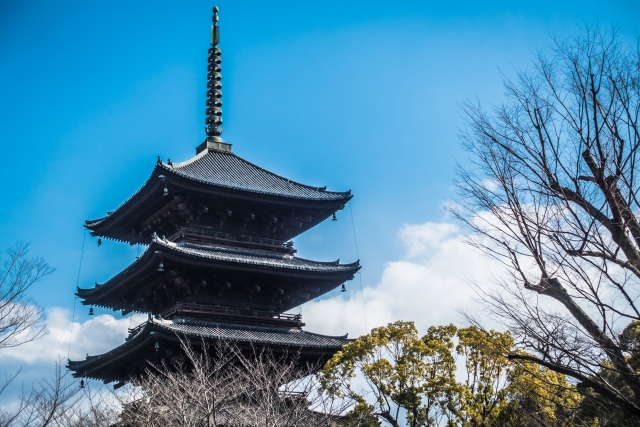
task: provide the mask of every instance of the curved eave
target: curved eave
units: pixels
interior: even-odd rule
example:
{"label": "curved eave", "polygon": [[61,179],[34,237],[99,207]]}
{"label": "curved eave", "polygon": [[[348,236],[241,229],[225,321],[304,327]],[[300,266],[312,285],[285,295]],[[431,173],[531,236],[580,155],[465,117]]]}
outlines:
{"label": "curved eave", "polygon": [[67,367],[70,370],[76,372],[72,375],[77,378],[80,377],[99,379],[98,377],[92,375],[93,371],[100,368],[100,365],[109,364],[113,365],[121,359],[127,359],[131,353],[140,348],[155,337],[149,334],[152,324],[147,322],[143,329],[134,336],[127,340],[122,344],[103,354],[94,356],[87,355],[85,360],[76,361],[68,360]]}
{"label": "curved eave", "polygon": [[[247,337],[237,336],[233,338],[228,338],[221,334],[206,333],[207,324],[209,331],[223,331],[227,329],[234,329],[234,325],[226,325],[210,323],[206,324],[198,330],[198,323],[194,331],[177,327],[170,321],[166,325],[162,322],[146,322],[138,333],[128,338],[124,343],[101,355],[89,356],[84,360],[76,361],[68,360],[67,368],[74,372],[73,376],[86,378],[99,379],[109,382],[125,379],[119,377],[119,372],[131,363],[146,358],[149,354],[153,354],[153,347],[156,341],[170,341],[174,343],[181,343],[181,338],[185,337],[197,345],[203,340],[213,343],[217,341],[228,341],[234,343],[241,348],[254,348],[254,345],[264,346],[277,350],[299,349],[302,356],[329,356],[340,350],[342,346],[352,341],[346,336],[330,336],[301,331],[294,332],[308,337],[307,342],[300,342],[290,338],[298,338],[290,335],[287,343],[288,333],[285,329],[280,330],[281,339],[277,340],[260,338],[260,328],[253,327],[249,328],[235,327],[235,330],[245,330],[250,332]],[[264,328],[264,331],[273,335],[274,329]]]}
{"label": "curved eave", "polygon": [[159,170],[159,166],[157,163],[150,175],[142,186],[111,213],[104,217],[92,220],[85,220],[85,228],[95,232],[97,229],[114,224],[121,221],[132,208],[143,202],[162,185],[162,180],[158,179],[157,175],[160,175]]}
{"label": "curved eave", "polygon": [[[304,200],[317,200],[330,201],[347,200],[351,198],[351,191],[341,192],[327,191],[325,187],[321,188],[300,183],[271,172],[232,153],[207,150],[184,162],[170,165],[163,163],[158,164],[168,172],[174,173],[195,181],[227,188],[268,195]],[[233,177],[248,175],[254,177],[253,188],[247,188],[247,183],[225,184],[221,182],[213,183],[211,179],[218,179],[221,177],[207,179],[203,175],[211,170],[217,170],[221,175],[226,174]],[[296,195],[285,193],[289,191],[301,191],[307,191],[307,195],[300,194]],[[198,171],[189,173],[188,169],[195,165]],[[289,188],[281,188],[275,192],[271,189],[279,185]],[[269,191],[257,188],[260,184],[269,189]],[[193,176],[198,174],[202,176]]]}
{"label": "curved eave", "polygon": [[[162,257],[184,265],[190,265],[213,269],[239,271],[279,276],[284,275],[304,279],[323,278],[334,278],[342,282],[352,279],[356,272],[361,268],[358,261],[348,264],[341,264],[337,261],[331,262],[320,262],[297,258],[299,260],[320,266],[337,267],[333,269],[310,269],[294,268],[290,266],[278,266],[238,261],[215,259],[186,252],[174,244],[166,243],[155,237],[152,242],[144,253],[136,260],[126,268],[111,279],[104,283],[93,288],[78,288],[76,295],[81,298],[84,305],[95,305],[102,306],[99,301],[110,294],[120,292],[123,285],[134,282],[137,277],[142,277],[157,269],[157,257]],[[330,290],[326,290],[323,294]]]}
{"label": "curved eave", "polygon": [[[327,218],[333,212],[342,209],[353,196],[350,192],[323,192],[323,194],[331,194],[337,197],[329,199],[319,198],[298,197],[282,194],[276,194],[260,191],[212,183],[181,174],[165,163],[158,162],[146,182],[129,198],[107,216],[92,220],[85,220],[85,227],[92,231],[92,235],[99,235],[120,222],[126,221],[126,217],[130,216],[133,210],[147,201],[151,197],[156,198],[152,202],[157,204],[165,183],[188,192],[200,193],[204,196],[215,196],[252,202],[306,209],[327,209]],[[297,185],[312,188],[308,186],[291,181]],[[160,179],[159,175],[165,175],[165,180]]]}

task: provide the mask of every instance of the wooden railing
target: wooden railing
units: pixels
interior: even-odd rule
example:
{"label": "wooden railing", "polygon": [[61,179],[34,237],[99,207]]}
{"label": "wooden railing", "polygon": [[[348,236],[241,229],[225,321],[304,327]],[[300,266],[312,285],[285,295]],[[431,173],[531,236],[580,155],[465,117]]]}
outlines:
{"label": "wooden railing", "polygon": [[143,323],[133,328],[129,328],[128,330],[129,334],[127,338],[126,339],[127,341],[135,336],[143,329],[146,324],[146,322],[143,322]]}
{"label": "wooden railing", "polygon": [[171,241],[175,241],[181,238],[200,238],[204,240],[211,240],[234,243],[234,244],[241,243],[249,244],[253,246],[265,246],[271,248],[271,249],[284,250],[288,252],[295,252],[292,241],[288,241],[286,242],[281,240],[242,235],[237,235],[229,233],[213,231],[197,228],[182,228],[168,238]]}
{"label": "wooden railing", "polygon": [[[156,318],[170,320],[178,316],[193,316],[197,318],[209,319],[214,318],[225,318],[238,321],[248,321],[251,323],[260,322],[279,325],[299,327],[304,326],[301,320],[301,314],[280,313],[272,311],[261,310],[242,308],[234,308],[194,303],[179,303],[159,314]],[[147,321],[135,327],[128,329],[129,334],[126,340],[129,340],[137,335],[146,326]]]}
{"label": "wooden railing", "polygon": [[244,308],[235,308],[194,303],[179,303],[159,314],[157,318],[170,319],[179,315],[195,315],[199,317],[230,317],[240,319],[261,319],[270,322],[302,326],[301,315],[297,314],[280,313],[272,311],[260,310]]}

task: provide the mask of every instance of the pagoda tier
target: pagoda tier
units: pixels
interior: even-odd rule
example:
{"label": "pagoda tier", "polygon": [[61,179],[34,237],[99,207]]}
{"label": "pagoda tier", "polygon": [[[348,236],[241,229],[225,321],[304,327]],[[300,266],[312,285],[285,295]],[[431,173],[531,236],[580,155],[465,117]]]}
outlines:
{"label": "pagoda tier", "polygon": [[[205,148],[193,158],[183,163],[165,163],[159,160],[145,184],[132,196],[114,211],[100,219],[86,221],[86,226],[93,235],[131,243],[149,244],[154,232],[167,237],[177,235],[185,228],[201,231],[200,240],[207,239],[218,241],[220,232],[232,239],[268,239],[286,241],[313,227],[344,207],[352,197],[350,192],[337,192],[325,191],[325,187],[311,187],[283,178],[219,148],[228,144],[220,143],[214,148]],[[181,238],[188,239],[193,236],[183,233]]]}
{"label": "pagoda tier", "polygon": [[68,368],[74,372],[73,377],[100,379],[106,383],[118,381],[122,384],[133,376],[141,375],[150,365],[164,362],[171,366],[183,355],[180,345],[180,340],[188,340],[193,347],[202,350],[203,339],[209,350],[214,349],[217,342],[221,340],[235,345],[249,356],[267,347],[276,357],[286,356],[297,358],[297,363],[301,366],[309,365],[320,369],[326,361],[345,344],[351,341],[346,336],[327,336],[304,331],[299,328],[263,327],[199,321],[178,318],[171,320],[155,320],[146,322],[131,330],[129,336],[123,344],[106,353],[95,356],[88,356],[84,361],[68,361]]}
{"label": "pagoda tier", "polygon": [[148,249],[126,269],[105,283],[90,289],[78,289],[77,294],[85,305],[92,305],[122,310],[124,314],[134,311],[158,314],[170,309],[176,304],[193,302],[210,306],[223,306],[233,310],[247,311],[256,310],[274,314],[281,313],[326,293],[334,289],[353,277],[360,267],[359,263],[319,262],[296,257],[288,252],[283,252],[194,243],[185,241],[173,242],[153,236]]}
{"label": "pagoda tier", "polygon": [[221,51],[219,47],[218,9],[214,6],[207,68],[206,139],[197,149],[194,157],[182,163],[163,162],[159,159],[147,181],[127,200],[103,218],[86,221],[85,227],[95,236],[136,244],[149,245],[145,252],[127,268],[105,283],[90,289],[78,289],[77,294],[85,305],[106,307],[126,313],[135,311],[149,313],[149,321],[131,330],[124,344],[104,354],[67,363],[74,376],[122,382],[144,373],[150,363],[174,364],[184,353],[181,343],[185,338],[200,351],[208,351],[220,342],[231,342],[247,353],[267,349],[275,354],[296,356],[298,362],[319,367],[350,340],[345,337],[324,336],[303,331],[301,316],[283,313],[322,295],[351,280],[360,268],[359,263],[319,262],[295,257],[292,239],[342,210],[352,197],[351,192],[333,192],[291,181],[257,166],[232,153],[231,146],[222,140],[222,98]]}

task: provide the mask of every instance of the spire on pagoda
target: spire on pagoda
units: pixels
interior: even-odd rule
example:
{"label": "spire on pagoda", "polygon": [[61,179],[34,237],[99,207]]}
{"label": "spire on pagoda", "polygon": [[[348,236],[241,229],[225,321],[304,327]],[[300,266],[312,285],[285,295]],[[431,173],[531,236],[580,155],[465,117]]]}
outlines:
{"label": "spire on pagoda", "polygon": [[208,52],[207,97],[206,105],[207,105],[205,122],[206,126],[207,140],[213,142],[222,142],[221,136],[222,132],[222,94],[221,90],[222,86],[221,79],[221,51],[219,47],[218,7],[216,5],[213,10],[211,33],[211,47]]}
{"label": "spire on pagoda", "polygon": [[85,305],[108,307],[115,310],[151,312],[156,317],[132,329],[124,344],[100,356],[88,356],[84,361],[68,361],[75,378],[97,378],[106,382],[119,381],[117,387],[134,377],[143,375],[149,365],[171,364],[184,354],[181,345],[183,338],[200,353],[209,352],[212,361],[217,357],[214,350],[218,342],[232,342],[249,355],[268,350],[279,356],[295,355],[296,365],[320,367],[350,340],[345,336],[332,337],[304,331],[301,316],[284,313],[304,302],[317,298],[351,280],[361,267],[359,263],[320,262],[296,257],[291,240],[340,211],[352,197],[351,192],[328,192],[326,187],[304,185],[268,171],[231,153],[231,144],[222,141],[221,51],[219,47],[218,8],[214,7],[208,63],[206,138],[197,148],[195,157],[180,163],[158,161],[147,181],[120,206],[102,218],[85,223],[92,235],[124,242],[148,244],[147,250],[128,267],[106,282],[91,289],[79,289],[77,294]]}

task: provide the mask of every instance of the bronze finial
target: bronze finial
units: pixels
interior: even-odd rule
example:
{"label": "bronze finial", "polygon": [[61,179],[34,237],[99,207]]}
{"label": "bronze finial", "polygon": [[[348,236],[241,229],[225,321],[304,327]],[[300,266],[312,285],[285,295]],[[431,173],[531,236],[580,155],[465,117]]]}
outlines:
{"label": "bronze finial", "polygon": [[207,140],[218,142],[222,142],[221,136],[222,130],[222,108],[221,59],[221,51],[218,47],[219,41],[218,14],[218,8],[216,5],[213,10],[211,33],[211,47],[208,52],[207,99],[206,103],[207,107],[206,112],[206,126]]}

